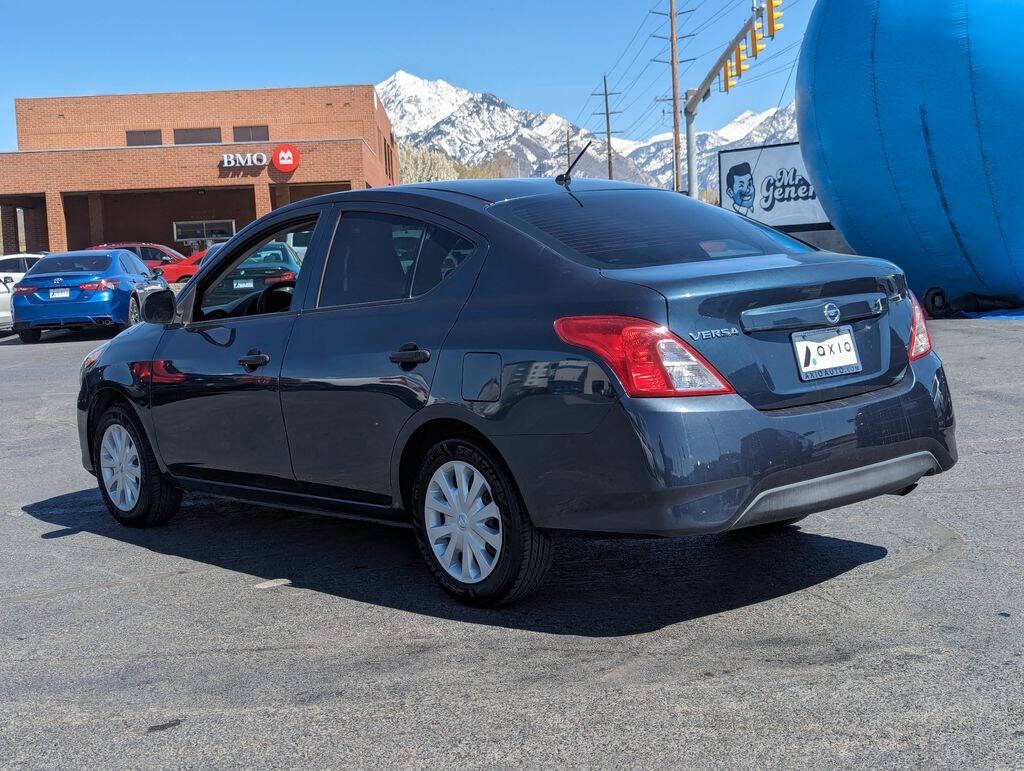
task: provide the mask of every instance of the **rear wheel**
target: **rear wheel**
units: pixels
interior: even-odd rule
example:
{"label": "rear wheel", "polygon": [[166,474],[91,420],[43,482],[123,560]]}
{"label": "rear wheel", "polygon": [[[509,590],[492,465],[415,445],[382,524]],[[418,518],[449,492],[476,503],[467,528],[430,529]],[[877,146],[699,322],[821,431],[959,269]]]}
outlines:
{"label": "rear wheel", "polygon": [[134,527],[145,527],[163,524],[178,511],[182,495],[181,489],[169,482],[161,473],[151,448],[134,414],[128,407],[116,403],[98,419],[93,435],[93,458],[101,495],[114,518],[123,525]]}
{"label": "rear wheel", "polygon": [[29,344],[37,343],[41,337],[41,330],[29,329],[27,330],[22,330],[17,333],[22,343]]}
{"label": "rear wheel", "polygon": [[458,599],[471,604],[488,606],[520,599],[536,590],[551,562],[551,537],[533,526],[512,479],[501,463],[482,447],[467,439],[459,438],[440,441],[426,454],[415,482],[413,493],[413,517],[418,545],[429,568],[443,588]]}

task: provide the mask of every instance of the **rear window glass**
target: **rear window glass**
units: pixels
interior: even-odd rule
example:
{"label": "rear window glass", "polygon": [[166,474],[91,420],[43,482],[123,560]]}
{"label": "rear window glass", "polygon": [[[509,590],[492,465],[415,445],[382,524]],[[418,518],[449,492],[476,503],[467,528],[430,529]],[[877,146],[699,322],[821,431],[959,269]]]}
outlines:
{"label": "rear window glass", "polygon": [[29,273],[34,274],[72,272],[82,271],[87,272],[105,271],[109,268],[111,259],[109,255],[101,254],[97,255],[68,255],[48,257],[41,259],[30,269]]}
{"label": "rear window glass", "polygon": [[596,267],[639,267],[781,253],[790,254],[811,251],[808,247],[780,233],[747,220],[742,216],[716,207],[700,204],[680,194],[655,190],[617,190],[545,195],[514,200],[493,205],[489,209],[490,213],[531,235],[565,256]]}

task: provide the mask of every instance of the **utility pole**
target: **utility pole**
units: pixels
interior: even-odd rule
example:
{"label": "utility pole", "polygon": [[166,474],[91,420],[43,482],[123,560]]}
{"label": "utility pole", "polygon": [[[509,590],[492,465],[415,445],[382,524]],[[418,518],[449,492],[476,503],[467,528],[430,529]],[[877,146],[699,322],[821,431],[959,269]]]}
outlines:
{"label": "utility pole", "polygon": [[[673,114],[673,191],[681,192],[680,133],[680,122],[679,115],[680,111],[678,81],[678,65],[680,61],[678,57],[678,41],[676,0],[669,0],[669,36],[653,35],[653,37],[670,40],[670,60],[666,62],[658,58],[651,61],[670,64]],[[662,12],[651,11],[659,15],[666,15]],[[693,13],[693,9],[681,13]],[[686,35],[682,37],[692,37],[692,35]],[[694,61],[694,59],[688,59],[684,61]]]}
{"label": "utility pole", "polygon": [[[612,151],[611,138],[613,133],[618,133],[611,130],[611,115],[619,113],[621,111],[611,111],[609,105],[609,96],[619,94],[620,92],[608,92],[607,75],[604,75],[603,82],[604,86],[603,93],[605,107],[603,112],[605,117],[606,127],[607,155],[608,177],[609,180],[613,179],[612,160]],[[603,92],[594,92],[592,96],[600,96]],[[595,111],[594,115],[598,115],[603,114]]]}
{"label": "utility pole", "polygon": [[673,191],[680,192],[680,131],[679,108],[678,72],[676,0],[670,0],[669,9],[671,77],[673,118]]}
{"label": "utility pole", "polygon": [[724,91],[728,92],[734,84],[733,77],[740,78],[746,68],[745,63],[748,55],[756,59],[765,47],[764,40],[766,36],[773,39],[775,35],[783,26],[779,21],[782,15],[781,0],[763,0],[764,6],[760,0],[752,0],[752,14],[725,49],[698,87],[687,91],[684,107],[687,138],[688,192],[691,197],[698,197],[696,174],[694,124],[700,104],[711,96],[710,86],[721,75]]}

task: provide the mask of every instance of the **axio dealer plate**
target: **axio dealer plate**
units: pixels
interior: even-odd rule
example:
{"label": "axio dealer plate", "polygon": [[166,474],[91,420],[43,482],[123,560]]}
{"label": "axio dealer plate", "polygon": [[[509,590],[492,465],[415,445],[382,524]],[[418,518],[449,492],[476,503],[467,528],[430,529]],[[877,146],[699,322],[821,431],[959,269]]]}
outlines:
{"label": "axio dealer plate", "polygon": [[253,279],[235,279],[233,285],[235,289],[252,289],[254,285]]}
{"label": "axio dealer plate", "polygon": [[801,380],[807,381],[860,372],[862,369],[851,326],[847,325],[839,327],[794,333],[792,339]]}
{"label": "axio dealer plate", "polygon": [[49,290],[49,299],[69,298],[69,288],[57,288]]}

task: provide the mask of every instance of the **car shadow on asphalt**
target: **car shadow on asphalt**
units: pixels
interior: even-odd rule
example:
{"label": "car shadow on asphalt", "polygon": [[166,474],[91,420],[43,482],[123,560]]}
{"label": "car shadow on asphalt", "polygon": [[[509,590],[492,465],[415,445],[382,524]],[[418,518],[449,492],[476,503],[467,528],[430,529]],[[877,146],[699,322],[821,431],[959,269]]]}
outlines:
{"label": "car shadow on asphalt", "polygon": [[[102,341],[112,339],[120,330],[115,327],[100,327],[93,329],[62,329],[43,332],[39,341],[28,345],[44,345],[95,340]],[[0,346],[17,345],[25,345],[15,333],[0,333]]]}
{"label": "car shadow on asphalt", "polygon": [[886,557],[887,549],[877,545],[808,533],[793,526],[779,531],[669,539],[647,538],[598,538],[567,535],[557,537],[554,564],[539,592],[516,605],[494,609],[469,608],[449,598],[432,580],[418,553],[411,530],[245,504],[197,494],[186,494],[180,513],[164,527],[148,529],[123,528],[114,521],[94,488],[25,505],[24,512],[57,528],[42,534],[43,539],[58,540],[87,532],[159,553],[254,576],[256,582],[287,578],[292,586],[409,612],[458,621],[558,634],[603,637],[636,634],[782,597],[829,580],[859,566]]}

